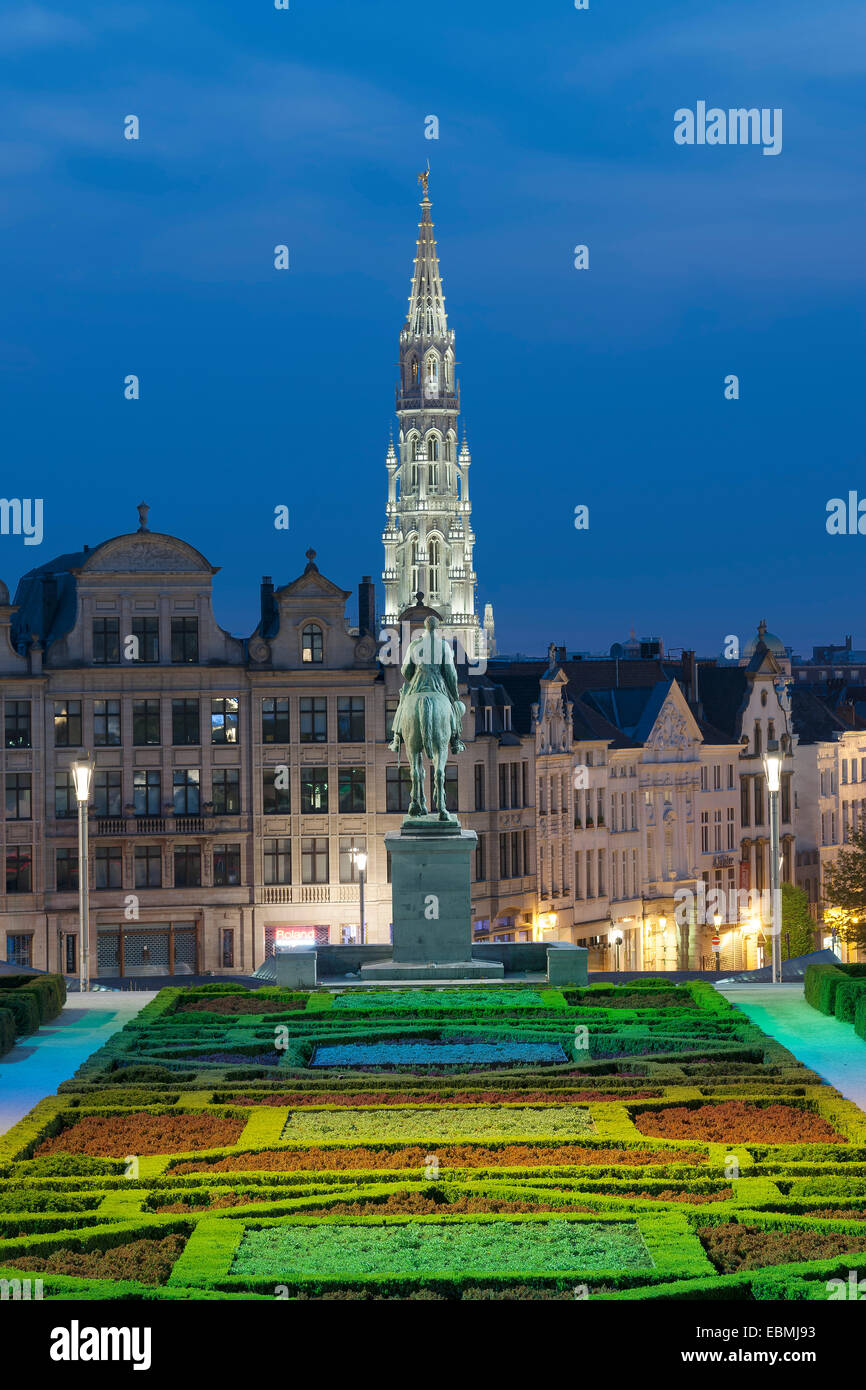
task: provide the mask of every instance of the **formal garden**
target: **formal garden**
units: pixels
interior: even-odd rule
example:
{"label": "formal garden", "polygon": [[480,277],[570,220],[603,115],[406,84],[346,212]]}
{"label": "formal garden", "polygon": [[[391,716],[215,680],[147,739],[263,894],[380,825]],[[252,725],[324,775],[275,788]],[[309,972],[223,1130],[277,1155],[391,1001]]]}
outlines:
{"label": "formal garden", "polygon": [[166,989],[0,1141],[0,1279],[40,1278],[45,1299],[378,1299],[827,1300],[830,1281],[866,1278],[866,1117],[705,983],[645,982],[566,989],[517,985],[326,990],[302,993],[225,984]]}

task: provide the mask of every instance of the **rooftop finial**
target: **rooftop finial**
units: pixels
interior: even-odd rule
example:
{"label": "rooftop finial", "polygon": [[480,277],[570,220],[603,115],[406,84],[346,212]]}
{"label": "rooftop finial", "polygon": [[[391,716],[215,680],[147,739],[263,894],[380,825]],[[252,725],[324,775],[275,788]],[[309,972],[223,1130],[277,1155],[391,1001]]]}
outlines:
{"label": "rooftop finial", "polygon": [[314,562],[316,557],[316,552],[313,548],[309,548],[305,553],[308,563],[305,569],[305,572],[309,572],[317,569],[317,568]]}
{"label": "rooftop finial", "polygon": [[425,201],[428,199],[428,182],[430,171],[429,159],[428,158],[426,170],[418,174],[418,182],[422,185],[423,197]]}
{"label": "rooftop finial", "polygon": [[138,530],[141,532],[148,532],[147,518],[150,508],[145,502],[140,502],[137,506],[140,524]]}
{"label": "rooftop finial", "polygon": [[763,641],[767,631],[767,626],[765,620],[762,618],[759,623],[758,628],[758,637]]}

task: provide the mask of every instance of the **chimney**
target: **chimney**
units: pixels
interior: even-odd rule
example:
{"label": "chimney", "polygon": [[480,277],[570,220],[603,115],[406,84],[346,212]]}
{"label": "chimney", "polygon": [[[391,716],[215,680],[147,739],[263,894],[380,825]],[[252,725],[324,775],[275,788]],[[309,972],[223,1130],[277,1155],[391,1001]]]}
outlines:
{"label": "chimney", "polygon": [[375,588],[370,575],[362,576],[358,589],[359,634],[362,636],[366,634],[376,636],[375,595]]}
{"label": "chimney", "polygon": [[693,703],[697,701],[696,668],[695,651],[683,649],[682,654],[682,670],[687,700]]}
{"label": "chimney", "polygon": [[564,663],[566,660],[566,646],[558,646],[557,649],[557,661],[560,663]]}
{"label": "chimney", "polygon": [[261,583],[261,623],[263,633],[268,629],[274,610],[274,584],[271,576],[263,576]]}

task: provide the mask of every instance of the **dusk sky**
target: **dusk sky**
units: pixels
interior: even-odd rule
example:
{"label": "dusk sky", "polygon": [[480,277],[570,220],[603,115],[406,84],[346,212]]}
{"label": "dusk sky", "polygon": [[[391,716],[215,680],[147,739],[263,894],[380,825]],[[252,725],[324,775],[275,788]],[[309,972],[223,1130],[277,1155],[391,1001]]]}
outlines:
{"label": "dusk sky", "polygon": [[[605,2],[444,0],[430,9],[394,1],[294,0],[284,13],[269,0],[173,0],[169,3],[42,5],[7,0],[0,18],[0,255],[3,267],[0,355],[4,495],[45,499],[43,544],[0,536],[0,574],[12,591],[24,571],[137,526],[136,502],[151,503],[150,529],[181,535],[222,569],[214,582],[217,620],[239,636],[256,626],[260,575],[285,583],[302,571],[311,544],[321,570],[346,590],[383,569],[384,462],[418,220],[418,172],[430,158],[430,194],[470,446],[479,610],[493,601],[500,650],[605,649],[630,631],[715,654],[729,633],[748,639],[760,618],[799,652],[849,633],[866,648],[862,598],[866,535],[828,536],[827,502],[855,490],[864,498],[864,171],[866,8],[851,0]],[[782,109],[783,147],[676,145],[674,111],[696,105]],[[274,245],[289,246],[291,270],[274,270]],[[140,376],[141,400],[124,400],[124,377]],[[590,507],[589,531],[574,530],[575,505]],[[140,140],[123,139],[126,115],[140,117]],[[272,527],[277,505],[290,507],[289,532]],[[589,245],[589,270],[573,268],[575,245]],[[739,376],[740,399],[725,400],[725,376]],[[439,117],[439,140],[424,139],[427,116]]]}

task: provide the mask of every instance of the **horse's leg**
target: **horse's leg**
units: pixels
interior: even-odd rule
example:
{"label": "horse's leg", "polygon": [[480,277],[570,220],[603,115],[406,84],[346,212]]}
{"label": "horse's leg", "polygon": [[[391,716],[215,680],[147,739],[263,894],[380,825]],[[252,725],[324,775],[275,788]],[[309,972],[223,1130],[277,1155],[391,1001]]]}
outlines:
{"label": "horse's leg", "polygon": [[422,752],[420,747],[413,757],[413,789],[417,789],[414,793],[419,809],[415,814],[424,815],[428,813]]}

